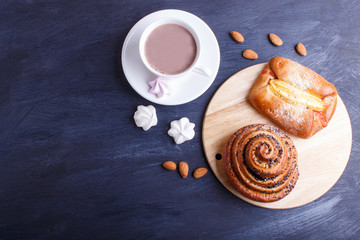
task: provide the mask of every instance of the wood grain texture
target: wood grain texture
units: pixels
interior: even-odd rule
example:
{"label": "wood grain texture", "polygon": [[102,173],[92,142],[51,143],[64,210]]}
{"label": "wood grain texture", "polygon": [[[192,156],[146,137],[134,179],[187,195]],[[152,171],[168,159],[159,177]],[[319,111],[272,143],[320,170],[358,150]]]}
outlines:
{"label": "wood grain texture", "polygon": [[[360,72],[360,4],[359,0],[281,1],[208,1],[134,0],[130,1],[114,0],[101,1],[97,0],[77,1],[53,0],[0,0],[0,239],[255,239],[356,239],[360,233],[360,160],[360,116],[359,112]],[[209,101],[223,82],[235,73],[254,64],[265,62],[277,55],[294,60],[313,69],[335,85],[348,110],[352,124],[353,142],[350,159],[343,175],[331,190],[315,201],[299,208],[284,210],[263,209],[241,201],[222,186],[211,171],[199,179],[182,179],[178,174],[162,169],[162,162],[169,160],[177,163],[186,160],[191,170],[204,166],[210,169],[203,151],[201,133],[202,121]],[[151,104],[136,94],[127,82],[121,68],[120,51],[127,33],[137,21],[148,14],[161,9],[179,9],[191,12],[204,20],[214,32],[219,42],[221,57],[220,69],[216,79],[204,95],[190,103],[173,107],[155,105],[159,121],[157,126],[145,132],[134,124],[132,117],[138,105]],[[187,116],[195,125],[195,139],[180,145],[175,145],[167,133],[170,121]],[[280,47],[273,46],[266,36],[270,32],[277,33],[285,43]],[[242,51],[247,48],[255,50],[260,56],[252,62],[241,57]],[[233,29],[243,33],[245,40],[240,46],[228,35]],[[298,41],[307,46],[308,56],[298,56],[294,48]]]}
{"label": "wood grain texture", "polygon": [[[224,167],[223,159],[217,160],[215,155],[223,153],[227,139],[238,129],[247,125],[254,124],[268,124],[276,127],[271,121],[254,109],[249,101],[248,97],[250,90],[257,78],[267,63],[262,63],[242,70],[230,77],[217,91],[211,100],[206,111],[203,123],[203,130],[202,134],[205,153],[210,166],[216,176],[223,185],[236,196],[254,205],[266,208],[277,209],[281,209],[292,208],[304,205],[315,200],[324,194],[335,184],[342,174],[348,162],[351,150],[352,140],[351,123],[345,106],[339,96],[337,107],[333,117],[328,126],[309,139],[302,139],[289,134],[293,141],[298,153],[298,164],[300,176],[295,187],[288,196],[278,201],[271,203],[264,203],[253,201],[245,197],[236,190],[227,178]],[[343,139],[339,143],[338,139]]]}

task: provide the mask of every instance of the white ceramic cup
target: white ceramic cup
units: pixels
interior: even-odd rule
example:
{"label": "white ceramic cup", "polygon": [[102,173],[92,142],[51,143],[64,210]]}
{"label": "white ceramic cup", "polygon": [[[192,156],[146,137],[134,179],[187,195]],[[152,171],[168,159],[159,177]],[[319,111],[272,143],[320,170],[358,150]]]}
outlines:
{"label": "white ceramic cup", "polygon": [[[208,68],[204,66],[200,66],[198,63],[199,57],[202,50],[198,34],[196,32],[190,25],[183,21],[179,19],[175,18],[163,18],[152,23],[145,29],[140,38],[139,47],[140,56],[143,63],[148,70],[159,77],[166,78],[177,78],[185,76],[192,72],[208,77],[211,76],[212,71]],[[184,27],[191,33],[195,40],[197,48],[196,56],[193,62],[189,68],[182,72],[177,74],[167,74],[161,73],[155,70],[149,63],[145,55],[145,44],[148,37],[153,30],[160,26],[165,24],[176,24]]]}

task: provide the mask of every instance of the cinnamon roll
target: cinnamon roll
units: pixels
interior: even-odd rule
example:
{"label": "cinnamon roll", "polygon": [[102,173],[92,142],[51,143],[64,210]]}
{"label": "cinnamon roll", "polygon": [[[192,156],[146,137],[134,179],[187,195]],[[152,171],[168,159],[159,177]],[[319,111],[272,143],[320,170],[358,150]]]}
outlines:
{"label": "cinnamon roll", "polygon": [[271,202],[279,200],[288,195],[295,185],[299,175],[297,163],[297,152],[295,146],[290,137],[279,129],[275,127],[263,124],[255,124],[246,126],[236,131],[227,141],[223,155],[226,174],[232,184],[241,194],[250,199],[262,202]]}

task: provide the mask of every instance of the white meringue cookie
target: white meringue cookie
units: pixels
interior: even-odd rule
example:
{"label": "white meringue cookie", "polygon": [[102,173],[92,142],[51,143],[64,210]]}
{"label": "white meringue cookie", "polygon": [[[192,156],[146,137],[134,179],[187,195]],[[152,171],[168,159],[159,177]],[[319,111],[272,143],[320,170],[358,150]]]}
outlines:
{"label": "white meringue cookie", "polygon": [[193,139],[195,135],[195,133],[194,129],[195,125],[194,123],[190,123],[188,118],[185,117],[181,118],[182,119],[172,121],[170,125],[171,125],[171,127],[167,134],[172,137],[173,137],[176,144],[180,144],[186,141]]}
{"label": "white meringue cookie", "polygon": [[140,105],[137,108],[137,110],[134,115],[134,119],[136,124],[138,127],[142,127],[144,131],[146,131],[150,129],[153,126],[157,125],[158,119],[157,120],[156,110],[154,106],[150,105],[146,106]]}
{"label": "white meringue cookie", "polygon": [[149,92],[156,95],[158,99],[159,98],[162,97],[165,95],[170,95],[171,93],[171,89],[169,84],[169,80],[165,78],[158,77],[158,78],[148,82],[148,84],[150,87]]}

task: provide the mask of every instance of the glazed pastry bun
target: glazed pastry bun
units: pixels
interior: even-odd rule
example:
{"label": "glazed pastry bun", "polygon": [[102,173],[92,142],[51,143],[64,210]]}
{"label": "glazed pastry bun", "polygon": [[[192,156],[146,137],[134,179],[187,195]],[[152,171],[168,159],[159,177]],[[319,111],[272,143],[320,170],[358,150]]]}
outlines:
{"label": "glazed pastry bun", "polygon": [[280,57],[274,57],[268,63],[255,82],[250,92],[249,97],[250,101],[255,108],[287,132],[302,138],[308,138],[312,136],[320,130],[327,126],[335,110],[337,101],[337,91],[335,87],[318,74],[310,69],[298,63],[288,59]]}

